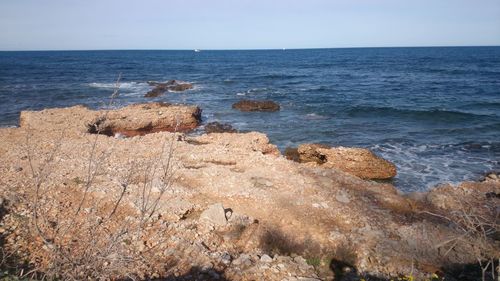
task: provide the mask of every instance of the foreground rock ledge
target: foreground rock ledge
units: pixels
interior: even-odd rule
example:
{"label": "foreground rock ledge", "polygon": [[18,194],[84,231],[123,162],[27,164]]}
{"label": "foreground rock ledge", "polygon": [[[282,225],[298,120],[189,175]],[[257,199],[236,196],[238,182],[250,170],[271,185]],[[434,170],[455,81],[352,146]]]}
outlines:
{"label": "foreground rock ledge", "polygon": [[186,132],[194,129],[200,125],[201,121],[201,110],[198,106],[174,105],[166,103],[146,103],[144,104],[136,104],[124,107],[119,109],[106,111],[94,111],[82,106],[77,106],[64,109],[49,109],[41,111],[25,111],[21,112],[20,121],[20,126],[24,128],[39,129],[49,129],[51,125],[58,124],[66,124],[70,127],[79,127],[86,126],[85,130],[89,133],[97,133],[111,136],[115,136],[119,135],[129,137],[163,131],[175,132]]}
{"label": "foreground rock ledge", "polygon": [[[34,169],[48,167],[41,194],[40,209],[49,218],[40,226],[50,231],[55,226],[69,224],[86,188],[90,153],[93,149],[100,164],[87,198],[96,198],[85,202],[81,213],[83,224],[104,222],[111,230],[96,227],[100,234],[115,233],[125,225],[132,227],[139,222],[135,214],[140,213],[140,200],[147,173],[153,196],[158,194],[157,188],[162,181],[161,164],[150,173],[152,161],[163,155],[165,140],[173,140],[175,148],[172,160],[175,172],[168,190],[158,202],[158,214],[145,228],[146,235],[116,242],[118,259],[112,261],[119,262],[121,255],[131,252],[152,254],[111,267],[107,259],[92,259],[108,280],[124,278],[138,275],[137,279],[179,277],[186,276],[185,280],[197,279],[196,267],[209,279],[248,280],[312,280],[319,277],[323,280],[349,280],[334,276],[329,266],[347,265],[352,269],[339,267],[338,271],[365,274],[350,280],[373,280],[365,276],[387,277],[413,274],[417,280],[427,280],[433,272],[448,280],[463,280],[456,271],[460,266],[475,264],[478,251],[486,258],[497,258],[500,251],[498,230],[481,240],[481,236],[470,236],[477,230],[471,227],[466,234],[454,224],[464,220],[459,215],[465,212],[468,216],[494,223],[498,221],[500,182],[497,174],[490,176],[483,182],[464,183],[458,186],[443,186],[426,193],[403,196],[390,184],[366,181],[335,168],[327,169],[292,162],[280,156],[277,149],[265,135],[257,132],[190,136],[179,133],[161,132],[130,138],[96,137],[97,143],[94,147],[87,131],[87,123],[107,113],[76,107],[22,113],[21,128],[0,128],[0,198],[4,198],[5,212],[0,225],[5,251],[14,251],[20,259],[38,267],[42,271],[47,270],[51,250],[43,245],[29,226],[34,188],[29,160],[33,159]],[[77,228],[72,228],[77,236],[67,236],[72,249],[86,249],[86,241],[102,242],[102,236],[88,237]],[[175,106],[153,107],[164,116],[179,109]],[[123,202],[112,221],[106,221],[117,199]],[[316,268],[309,266],[302,257],[322,263]],[[215,213],[207,212],[215,204],[220,204]],[[50,154],[54,156],[48,165],[43,165]],[[127,192],[123,193],[123,183],[127,183]],[[27,138],[31,147],[28,154]]]}

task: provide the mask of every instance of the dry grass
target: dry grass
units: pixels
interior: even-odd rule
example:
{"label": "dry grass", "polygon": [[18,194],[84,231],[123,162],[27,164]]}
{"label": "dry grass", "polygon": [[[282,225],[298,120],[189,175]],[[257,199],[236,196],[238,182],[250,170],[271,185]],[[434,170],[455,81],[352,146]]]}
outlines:
{"label": "dry grass", "polygon": [[498,208],[498,201],[494,198],[487,200],[476,201],[474,196],[485,196],[480,193],[478,195],[470,196],[462,196],[454,194],[448,194],[454,206],[459,206],[450,211],[445,215],[426,211],[422,212],[442,219],[448,222],[456,231],[457,235],[436,243],[435,248],[439,248],[443,247],[447,249],[443,256],[447,256],[452,251],[457,248],[461,248],[463,252],[469,253],[477,262],[481,270],[481,280],[485,281],[490,280],[495,281],[500,278],[500,249],[498,241],[498,236],[500,232],[500,212]]}

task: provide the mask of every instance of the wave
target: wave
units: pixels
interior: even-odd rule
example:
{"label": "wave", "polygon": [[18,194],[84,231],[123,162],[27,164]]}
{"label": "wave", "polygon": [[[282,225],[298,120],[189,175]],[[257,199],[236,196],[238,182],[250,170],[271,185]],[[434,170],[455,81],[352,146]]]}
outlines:
{"label": "wave", "polygon": [[304,118],[307,120],[325,120],[329,118],[330,117],[322,115],[315,113],[309,113],[311,114],[306,114]]}
{"label": "wave", "polygon": [[495,154],[500,152],[500,142],[470,142],[450,144],[423,144],[396,142],[391,143],[379,144],[370,147],[371,150],[396,164],[398,170],[398,174],[395,180],[395,184],[405,192],[418,191],[422,191],[440,184],[448,183],[456,185],[463,181],[479,179],[486,171],[493,170],[500,168],[500,161],[491,158],[491,153]]}
{"label": "wave", "polygon": [[479,109],[496,109],[500,110],[500,102],[473,102],[459,107],[459,108],[464,109],[472,109],[470,108]]}
{"label": "wave", "polygon": [[479,132],[498,132],[500,135],[500,124],[499,122],[495,122],[493,123],[486,123],[483,125],[475,126],[452,128],[440,128],[432,129],[431,133],[441,134],[445,134],[466,135],[472,135]]}
{"label": "wave", "polygon": [[347,114],[351,117],[372,117],[375,115],[382,117],[392,117],[410,119],[449,122],[454,122],[469,121],[473,118],[485,118],[494,117],[494,116],[482,114],[476,114],[468,112],[436,109],[422,110],[405,109],[401,108],[385,107],[359,106],[347,110]]}
{"label": "wave", "polygon": [[[149,87],[148,83],[142,82],[122,82],[120,83],[119,84],[119,88],[122,89],[131,89],[141,87]],[[94,82],[88,84],[89,87],[96,88],[113,89],[117,86],[116,83],[104,83]]]}
{"label": "wave", "polygon": [[260,75],[253,77],[256,79],[268,79],[272,80],[277,79],[288,79],[301,78],[305,78],[309,76],[305,75],[301,75],[285,74],[274,73],[270,74]]}

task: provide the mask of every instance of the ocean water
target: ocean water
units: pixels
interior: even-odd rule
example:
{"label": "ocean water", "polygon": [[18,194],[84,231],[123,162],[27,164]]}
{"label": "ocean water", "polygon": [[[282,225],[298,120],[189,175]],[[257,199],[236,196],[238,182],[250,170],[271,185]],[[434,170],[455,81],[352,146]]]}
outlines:
{"label": "ocean water", "polygon": [[[202,107],[204,122],[217,121],[231,124],[239,130],[255,130],[263,132],[283,150],[287,147],[309,142],[368,148],[398,165],[398,175],[393,183],[403,191],[423,190],[444,182],[457,183],[461,181],[477,179],[487,171],[500,169],[500,47],[469,47],[465,48],[379,48],[239,51],[73,51],[35,52],[0,52],[0,126],[13,126],[18,124],[18,115],[21,110],[68,106],[82,104],[95,108],[103,107],[112,91],[117,76],[121,73],[122,77],[118,106],[137,102],[160,101],[196,104]],[[195,89],[180,93],[169,93],[154,100],[142,97],[150,88],[145,81],[171,79],[185,80],[195,84]],[[282,111],[273,113],[243,113],[232,109],[231,104],[241,99],[271,99],[281,104]]]}

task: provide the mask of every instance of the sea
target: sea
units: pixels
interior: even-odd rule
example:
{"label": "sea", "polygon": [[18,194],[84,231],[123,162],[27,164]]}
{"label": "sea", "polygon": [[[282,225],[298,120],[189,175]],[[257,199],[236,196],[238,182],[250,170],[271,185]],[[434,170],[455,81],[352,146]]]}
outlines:
{"label": "sea", "polygon": [[[467,180],[477,180],[487,172],[500,169],[500,47],[431,47],[427,48],[356,48],[334,49],[243,50],[231,51],[203,50],[196,52],[192,50],[42,51],[0,52],[0,127],[17,126],[20,111],[69,106],[81,104],[94,108],[105,108],[119,76],[120,93],[113,106],[156,101],[199,105],[203,110],[203,124],[214,121],[230,124],[241,131],[259,131],[267,134],[271,141],[282,150],[304,143],[321,143],[330,145],[367,148],[396,164],[399,173],[392,183],[404,192],[423,191],[443,183],[455,184]],[[183,92],[172,92],[153,99],[143,97],[151,88],[146,82],[150,80],[163,81],[171,79],[189,81],[195,85],[194,89]],[[241,99],[274,100],[282,106],[279,112],[259,112],[245,113],[232,109],[231,105]]]}

